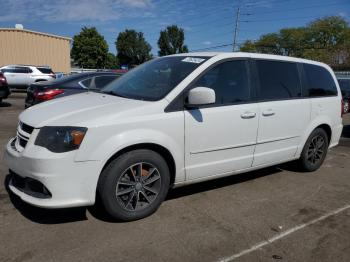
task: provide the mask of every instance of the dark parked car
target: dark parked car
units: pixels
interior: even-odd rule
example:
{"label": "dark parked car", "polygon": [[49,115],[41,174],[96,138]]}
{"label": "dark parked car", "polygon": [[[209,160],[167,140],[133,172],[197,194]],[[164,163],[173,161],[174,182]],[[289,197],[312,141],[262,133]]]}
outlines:
{"label": "dark parked car", "polygon": [[113,72],[94,72],[90,73],[80,73],[67,76],[52,81],[40,82],[31,84],[27,91],[27,96],[25,102],[25,106],[26,108],[39,103],[56,98],[75,94],[90,91],[95,91],[99,90],[111,82],[118,78],[122,74],[117,74]]}
{"label": "dark parked car", "polygon": [[350,78],[339,78],[338,80],[340,88],[342,93],[344,105],[343,113],[347,113],[349,112],[350,96]]}
{"label": "dark parked car", "polygon": [[3,73],[0,72],[0,104],[4,98],[5,99],[9,96],[10,92],[6,78]]}

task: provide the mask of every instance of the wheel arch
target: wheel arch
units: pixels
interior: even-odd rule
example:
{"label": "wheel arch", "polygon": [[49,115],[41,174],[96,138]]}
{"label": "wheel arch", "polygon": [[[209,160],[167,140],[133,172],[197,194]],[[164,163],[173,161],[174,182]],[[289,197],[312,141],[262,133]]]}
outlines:
{"label": "wheel arch", "polygon": [[326,132],[328,140],[328,144],[332,143],[331,142],[332,135],[332,131],[331,127],[327,124],[322,124],[320,125],[315,128],[314,129],[314,130],[318,128],[320,128],[324,130]]}
{"label": "wheel arch", "polygon": [[160,145],[155,143],[140,143],[128,146],[121,149],[115,153],[107,160],[102,169],[100,175],[111,162],[120,156],[126,153],[134,150],[143,149],[147,149],[155,152],[159,154],[163,157],[167,164],[169,168],[170,176],[170,186],[174,185],[175,181],[176,173],[176,165],[175,160],[173,156],[169,150],[163,146]]}
{"label": "wheel arch", "polygon": [[313,131],[318,128],[322,128],[327,133],[328,139],[329,144],[331,144],[332,138],[332,128],[329,119],[325,118],[321,118],[323,119],[318,119],[318,120],[311,123],[305,131],[303,136],[298,147],[298,149],[295,156],[300,156],[301,153],[304,147],[307,140]]}

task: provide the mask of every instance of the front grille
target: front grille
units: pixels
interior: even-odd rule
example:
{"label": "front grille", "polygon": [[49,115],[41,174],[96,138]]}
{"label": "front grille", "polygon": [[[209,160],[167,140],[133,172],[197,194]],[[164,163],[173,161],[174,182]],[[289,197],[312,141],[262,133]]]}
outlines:
{"label": "front grille", "polygon": [[10,145],[13,150],[17,151],[17,149],[15,145],[16,143],[17,138],[14,138],[11,143]]}
{"label": "front grille", "polygon": [[50,192],[41,182],[31,178],[27,177],[22,177],[18,175],[11,170],[10,169],[11,183],[12,185],[19,190],[31,196],[44,199],[45,198],[50,198],[53,196]]}
{"label": "front grille", "polygon": [[25,148],[26,146],[28,141],[18,136],[19,143],[21,147]]}
{"label": "front grille", "polygon": [[28,125],[22,122],[20,122],[19,125],[23,131],[29,134],[31,134],[33,132],[34,128],[34,127]]}
{"label": "front grille", "polygon": [[34,129],[34,127],[28,125],[20,121],[17,130],[17,139],[19,147],[17,150],[17,151],[21,151],[25,148]]}

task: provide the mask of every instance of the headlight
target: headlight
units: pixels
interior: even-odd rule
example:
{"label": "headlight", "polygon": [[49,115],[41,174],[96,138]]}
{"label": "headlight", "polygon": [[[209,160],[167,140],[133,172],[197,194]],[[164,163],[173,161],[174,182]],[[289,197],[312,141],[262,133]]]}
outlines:
{"label": "headlight", "polygon": [[35,141],[35,145],[44,147],[50,151],[56,153],[60,153],[72,151],[78,149],[83,140],[88,128],[83,127],[58,127],[60,126],[53,127],[45,127],[41,128],[39,133]]}

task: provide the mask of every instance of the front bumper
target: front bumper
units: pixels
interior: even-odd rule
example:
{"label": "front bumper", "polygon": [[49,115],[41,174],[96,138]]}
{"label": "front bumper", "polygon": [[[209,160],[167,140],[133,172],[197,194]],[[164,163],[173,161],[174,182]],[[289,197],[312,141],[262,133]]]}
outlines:
{"label": "front bumper", "polygon": [[101,161],[74,161],[75,151],[66,153],[56,154],[52,153],[45,149],[34,145],[29,142],[27,146],[22,152],[18,152],[14,146],[14,139],[11,139],[7,145],[4,157],[6,163],[11,171],[24,179],[35,180],[44,186],[51,196],[44,198],[25,190],[14,183],[14,179],[10,179],[9,187],[12,192],[18,196],[24,201],[35,206],[50,208],[61,208],[92,205],[95,203],[96,188],[100,170]]}

